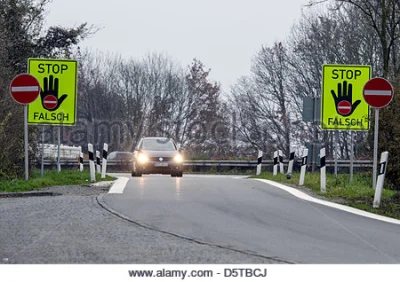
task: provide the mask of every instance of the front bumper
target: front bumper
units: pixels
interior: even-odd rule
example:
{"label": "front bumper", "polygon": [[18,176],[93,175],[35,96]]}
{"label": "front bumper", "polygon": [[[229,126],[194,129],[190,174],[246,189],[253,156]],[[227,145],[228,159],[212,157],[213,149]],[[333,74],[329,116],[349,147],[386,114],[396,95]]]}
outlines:
{"label": "front bumper", "polygon": [[136,172],[144,174],[167,174],[179,172],[182,172],[183,167],[182,163],[177,163],[172,161],[166,162],[160,162],[150,161],[144,164],[136,163],[134,170]]}

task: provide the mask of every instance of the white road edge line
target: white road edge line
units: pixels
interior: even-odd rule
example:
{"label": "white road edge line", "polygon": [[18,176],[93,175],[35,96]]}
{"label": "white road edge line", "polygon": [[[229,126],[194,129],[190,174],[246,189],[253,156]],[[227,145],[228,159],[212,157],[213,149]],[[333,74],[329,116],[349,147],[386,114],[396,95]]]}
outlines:
{"label": "white road edge line", "polygon": [[327,201],[314,198],[294,188],[272,181],[268,180],[260,179],[254,179],[260,181],[283,190],[293,195],[298,198],[311,202],[326,206],[344,211],[361,216],[382,221],[394,224],[400,225],[400,220],[395,219],[379,215],[364,211],[358,209]]}
{"label": "white road edge line", "polygon": [[128,181],[129,181],[129,178],[125,177],[118,177],[118,178],[110,189],[108,193],[109,194],[122,194]]}

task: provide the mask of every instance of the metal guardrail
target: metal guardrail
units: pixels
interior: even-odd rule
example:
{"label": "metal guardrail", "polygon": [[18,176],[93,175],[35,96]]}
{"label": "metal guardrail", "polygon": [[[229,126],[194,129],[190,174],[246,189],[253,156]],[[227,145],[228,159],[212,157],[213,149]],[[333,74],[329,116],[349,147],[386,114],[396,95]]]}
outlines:
{"label": "metal guardrail", "polygon": [[[252,161],[238,160],[191,160],[189,161],[185,161],[184,166],[213,166],[244,167],[250,167],[254,168],[258,165],[256,160]],[[364,160],[359,161],[354,161],[354,167],[372,167],[372,161]],[[350,167],[350,160],[337,160],[338,167]],[[275,162],[272,160],[262,161],[262,166],[272,166]],[[326,167],[334,166],[334,160],[326,160]],[[301,160],[297,160],[295,164],[299,165],[301,164]],[[284,164],[287,166],[288,160],[284,160]]]}
{"label": "metal guardrail", "polygon": [[[257,161],[237,160],[186,160],[183,165],[186,167],[220,167],[243,168],[255,168],[257,165]],[[107,160],[107,166],[114,167],[130,167],[133,163],[130,161],[123,161]],[[358,160],[354,162],[354,168],[365,168],[372,167],[373,164],[372,161],[366,160]],[[70,160],[61,160],[61,166],[67,167],[71,167],[78,166],[78,160],[68,159]],[[350,160],[337,160],[338,167],[350,167]],[[55,165],[57,164],[55,160],[45,160],[44,163],[45,166]],[[266,160],[262,162],[262,166],[273,166],[273,160]],[[326,160],[326,167],[334,167],[334,160]],[[84,160],[84,166],[87,166],[89,164],[89,160]],[[296,164],[300,166],[301,160],[297,160]],[[289,160],[284,160],[285,166]],[[40,165],[40,161],[39,163],[36,165]]]}

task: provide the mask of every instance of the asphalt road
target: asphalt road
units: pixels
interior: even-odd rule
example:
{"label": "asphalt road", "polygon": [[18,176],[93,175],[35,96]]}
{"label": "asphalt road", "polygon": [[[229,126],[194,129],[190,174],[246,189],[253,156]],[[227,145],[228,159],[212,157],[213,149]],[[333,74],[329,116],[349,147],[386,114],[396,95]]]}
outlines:
{"label": "asphalt road", "polygon": [[360,216],[299,199],[282,190],[255,180],[237,177],[184,175],[183,179],[157,175],[130,179],[122,194],[108,194],[101,198],[103,204],[121,216],[151,229],[173,234],[207,244],[258,255],[268,258],[298,263],[400,263],[400,226]]}
{"label": "asphalt road", "polygon": [[216,263],[251,263],[278,263],[279,261],[268,259],[223,248],[201,244],[192,241],[145,228],[114,215],[100,206],[97,197],[108,190],[101,187],[57,187],[45,190],[64,194],[62,196],[46,197],[0,198],[0,264],[99,264],[103,263],[112,264],[140,264],[147,263],[156,264],[161,263],[166,264],[175,263],[179,264]]}

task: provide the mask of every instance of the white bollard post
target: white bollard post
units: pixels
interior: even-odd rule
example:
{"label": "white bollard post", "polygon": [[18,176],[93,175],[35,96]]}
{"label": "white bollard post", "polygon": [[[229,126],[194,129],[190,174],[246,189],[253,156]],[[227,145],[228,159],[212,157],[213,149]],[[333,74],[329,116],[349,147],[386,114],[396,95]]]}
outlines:
{"label": "white bollard post", "polygon": [[304,185],[305,174],[306,172],[307,163],[308,153],[308,149],[304,149],[302,157],[302,161],[301,170],[300,176],[299,185]]}
{"label": "white bollard post", "polygon": [[103,148],[103,152],[102,169],[101,178],[104,179],[106,175],[107,160],[108,150],[108,144],[104,143]]}
{"label": "white bollard post", "polygon": [[256,174],[257,176],[261,174],[262,163],[262,159],[263,151],[259,150],[258,153],[257,168]]}
{"label": "white bollard post", "polygon": [[100,157],[100,153],[97,149],[96,151],[96,172],[100,174],[101,172],[101,166]]}
{"label": "white bollard post", "polygon": [[278,150],[279,159],[279,163],[280,173],[283,174],[284,174],[284,167],[283,158],[283,154],[281,150]]}
{"label": "white bollard post", "polygon": [[377,180],[373,205],[373,208],[379,208],[381,199],[382,191],[384,183],[384,179],[386,171],[388,159],[388,152],[386,151],[381,154],[381,156],[379,170]]}
{"label": "white bollard post", "polygon": [[80,148],[79,159],[79,169],[81,173],[83,170],[83,155],[81,146],[78,148]]}
{"label": "white bollard post", "polygon": [[287,174],[292,174],[294,161],[295,152],[293,151],[291,151],[290,154],[288,166],[288,169]]}
{"label": "white bollard post", "polygon": [[95,176],[95,170],[94,157],[93,146],[90,142],[88,145],[89,160],[90,174],[90,180],[91,182],[95,182],[96,181]]}
{"label": "white bollard post", "polygon": [[326,152],[325,148],[321,148],[320,151],[320,161],[321,165],[320,172],[320,188],[322,193],[326,193],[326,156]]}
{"label": "white bollard post", "polygon": [[275,151],[274,154],[274,159],[273,174],[274,176],[277,175],[278,169],[278,151]]}

